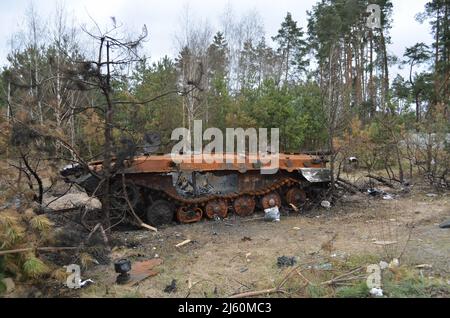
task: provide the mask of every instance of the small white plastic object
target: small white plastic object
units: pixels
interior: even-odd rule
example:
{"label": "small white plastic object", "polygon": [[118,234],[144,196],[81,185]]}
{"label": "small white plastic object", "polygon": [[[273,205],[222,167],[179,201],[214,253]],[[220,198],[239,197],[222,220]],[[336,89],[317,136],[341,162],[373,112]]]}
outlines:
{"label": "small white plastic object", "polygon": [[383,295],[383,290],[380,288],[373,288],[370,290],[370,294],[373,296],[378,297],[382,297]]}
{"label": "small white plastic object", "polygon": [[380,261],[379,265],[381,270],[383,270],[387,268],[388,268],[389,264],[388,263],[384,261]]}
{"label": "small white plastic object", "polygon": [[327,209],[329,209],[331,207],[331,203],[328,201],[325,200],[321,202],[321,206]]}
{"label": "small white plastic object", "polygon": [[274,207],[263,210],[265,211],[265,215],[264,220],[266,221],[279,222],[280,220],[280,214],[279,210],[277,206],[274,206]]}

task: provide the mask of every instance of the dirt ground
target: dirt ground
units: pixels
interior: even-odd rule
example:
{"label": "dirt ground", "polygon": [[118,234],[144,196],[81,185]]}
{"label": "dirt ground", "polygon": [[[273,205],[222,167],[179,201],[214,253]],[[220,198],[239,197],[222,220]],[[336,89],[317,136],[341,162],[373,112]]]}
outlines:
{"label": "dirt ground", "polygon": [[[232,215],[224,221],[205,221],[189,225],[174,225],[161,229],[156,233],[145,231],[114,232],[115,238],[123,242],[123,246],[114,248],[112,259],[126,257],[134,261],[159,257],[164,261],[157,268],[158,274],[143,281],[134,287],[124,287],[114,283],[116,275],[113,265],[96,266],[92,269],[82,273],[83,279],[91,277],[96,283],[77,292],[80,297],[225,297],[236,293],[275,287],[284,276],[287,269],[277,267],[277,258],[281,256],[296,257],[297,264],[308,263],[319,265],[329,259],[350,260],[354,258],[391,261],[395,257],[400,257],[400,263],[410,265],[429,264],[433,267],[425,275],[441,277],[450,283],[450,229],[438,228],[440,223],[450,218],[450,193],[441,193],[434,197],[426,196],[431,190],[417,188],[408,193],[390,200],[370,197],[364,194],[345,196],[340,203],[330,209],[319,208],[304,215],[300,214],[282,215],[280,222],[273,223],[263,222],[261,212],[252,218],[239,218]],[[168,293],[163,290],[176,279],[176,290]],[[174,246],[187,239],[193,241],[181,247]],[[377,245],[386,241],[397,242],[389,245]]]}

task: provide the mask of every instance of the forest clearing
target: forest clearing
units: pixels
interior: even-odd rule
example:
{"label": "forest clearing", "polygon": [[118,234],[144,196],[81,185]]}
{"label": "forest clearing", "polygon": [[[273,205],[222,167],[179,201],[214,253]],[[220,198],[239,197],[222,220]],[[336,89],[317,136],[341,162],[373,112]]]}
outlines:
{"label": "forest clearing", "polygon": [[[251,217],[230,216],[221,220],[205,220],[192,224],[169,224],[155,232],[125,226],[113,232],[107,244],[102,241],[102,236],[98,233],[93,237],[94,244],[84,247],[81,260],[72,250],[59,252],[54,255],[41,254],[44,260],[53,262],[55,271],[51,278],[31,287],[19,283],[7,297],[192,297],[228,297],[242,293],[273,289],[290,273],[290,277],[280,291],[257,296],[294,297],[368,297],[366,266],[383,261],[388,263],[397,258],[401,261],[397,267],[385,270],[383,286],[386,297],[450,297],[450,269],[448,259],[450,240],[447,229],[438,226],[448,220],[450,197],[448,192],[437,193],[426,184],[417,184],[409,189],[378,187],[390,193],[392,200],[366,193],[344,194],[331,209],[319,207],[303,212],[283,211],[280,222],[264,222],[264,212],[258,211]],[[57,212],[48,214],[60,235],[57,242],[62,246],[82,244],[89,232],[79,225],[77,212]],[[116,284],[117,275],[112,259],[130,259],[133,265],[146,260],[160,260],[144,280],[132,286]],[[59,265],[78,261],[84,264],[81,272],[82,280],[90,279],[95,283],[79,289],[69,289],[65,282],[67,275]],[[86,204],[89,197],[73,189],[70,194],[62,196],[55,209],[61,209],[79,202]],[[362,274],[340,284],[320,285],[357,267],[364,268]],[[278,266],[279,257],[295,258],[293,266]],[[291,273],[299,265],[300,274]],[[175,279],[174,288],[167,290]]]}
{"label": "forest clearing", "polygon": [[[0,296],[6,298],[343,298],[450,298],[450,53],[449,0],[421,0],[420,6],[407,6],[400,0],[327,0],[273,5],[262,3],[249,10],[230,2],[211,5],[199,0],[181,4],[161,2],[146,15],[126,12],[127,6],[112,4],[94,13],[95,4],[87,3],[82,13],[79,6],[60,1],[11,5],[10,10],[23,18],[1,43],[0,102]],[[409,27],[420,29],[422,33],[410,34]],[[171,37],[172,47],[162,45]]]}

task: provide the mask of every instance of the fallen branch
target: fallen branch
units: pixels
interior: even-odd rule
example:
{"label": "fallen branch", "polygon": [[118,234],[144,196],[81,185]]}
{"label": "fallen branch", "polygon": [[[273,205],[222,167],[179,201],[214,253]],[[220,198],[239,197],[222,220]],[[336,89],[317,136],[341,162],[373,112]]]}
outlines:
{"label": "fallen branch", "polygon": [[138,225],[140,225],[140,226],[149,230],[156,232],[158,231],[157,228],[151,226],[145,223],[142,223]]}
{"label": "fallen branch", "polygon": [[337,182],[343,187],[347,189],[349,189],[350,192],[364,192],[364,190],[352,183],[346,180],[341,178],[337,178]]}
{"label": "fallen branch", "polygon": [[76,211],[80,209],[80,207],[74,207],[61,209],[55,210],[48,208],[46,208],[41,206],[37,209],[42,212],[39,212],[43,214],[55,213],[59,213],[59,214]]}
{"label": "fallen branch", "polygon": [[70,250],[75,250],[79,247],[38,247],[36,248],[24,248],[20,249],[8,250],[0,251],[0,255],[5,255],[10,254],[21,253],[35,250],[38,251],[51,251]]}
{"label": "fallen branch", "polygon": [[341,187],[346,191],[352,194],[356,194],[358,192],[356,191],[352,188],[344,183],[339,181],[340,180],[336,180],[336,184]]}
{"label": "fallen branch", "polygon": [[191,241],[192,240],[188,239],[175,245],[176,248],[181,247],[191,242]]}
{"label": "fallen branch", "polygon": [[247,222],[255,221],[256,220],[261,220],[265,218],[263,217],[254,217],[250,219],[246,219],[241,221],[242,223]]}
{"label": "fallen branch", "polygon": [[[270,294],[277,293],[286,293],[282,288],[288,280],[291,275],[298,270],[301,266],[306,265],[302,264],[295,267],[286,274],[281,282],[274,288],[266,289],[257,291],[253,291],[241,293],[229,296],[229,298],[240,298],[251,297]],[[307,264],[312,262],[310,262],[306,263]]]}
{"label": "fallen branch", "polygon": [[378,240],[380,241],[376,240],[378,241],[374,241],[373,244],[378,245],[384,246],[389,245],[396,244],[399,242],[395,241],[386,241]]}
{"label": "fallen branch", "polygon": [[306,285],[312,284],[311,281],[310,281],[297,269],[296,271],[299,276],[308,284]]}
{"label": "fallen branch", "polygon": [[211,280],[204,279],[206,280],[201,280],[197,282],[195,282],[192,284],[190,279],[189,277],[188,284],[188,291],[185,297],[186,298],[188,298],[190,295],[192,289],[197,285],[204,282],[209,282],[213,283],[212,282]]}
{"label": "fallen branch", "polygon": [[[42,207],[43,212],[44,211],[48,210],[49,205],[54,202],[62,198],[63,197],[72,189],[73,185],[74,184],[70,184],[70,185],[63,194],[62,194],[49,202],[44,206],[46,207]],[[50,189],[48,189],[44,192],[46,192]],[[53,182],[52,185],[53,187]]]}
{"label": "fallen branch", "polygon": [[86,243],[89,242],[90,239],[95,232],[99,229],[100,229],[101,233],[103,239],[105,244],[108,245],[108,239],[104,229],[101,223],[97,223],[93,229],[89,234],[86,240]]}
{"label": "fallen branch", "polygon": [[351,275],[363,269],[363,267],[358,267],[351,271],[338,276],[330,280],[320,283],[320,285],[332,285],[338,282],[353,280],[359,278],[358,276],[352,277]]}
{"label": "fallen branch", "polygon": [[275,288],[267,289],[258,291],[246,292],[230,296],[229,298],[238,298],[253,297],[262,295],[266,295],[276,293],[285,293],[285,292],[277,287]]}
{"label": "fallen branch", "polygon": [[156,232],[158,231],[157,228],[151,226],[143,222],[140,218],[135,212],[133,207],[130,201],[129,200],[127,191],[126,193],[125,181],[125,177],[123,173],[122,175],[122,184],[123,190],[125,195],[124,196],[126,200],[129,207],[130,207],[130,211],[132,215],[136,220],[138,225],[149,230]]}
{"label": "fallen branch", "polygon": [[381,183],[386,186],[390,187],[391,188],[395,188],[393,184],[392,183],[388,181],[384,178],[380,176],[376,176],[371,174],[369,174],[365,177],[373,179]]}
{"label": "fallen branch", "polygon": [[342,181],[336,180],[336,184],[342,188],[346,191],[352,194],[356,194],[358,192],[355,189],[349,186],[343,182]]}

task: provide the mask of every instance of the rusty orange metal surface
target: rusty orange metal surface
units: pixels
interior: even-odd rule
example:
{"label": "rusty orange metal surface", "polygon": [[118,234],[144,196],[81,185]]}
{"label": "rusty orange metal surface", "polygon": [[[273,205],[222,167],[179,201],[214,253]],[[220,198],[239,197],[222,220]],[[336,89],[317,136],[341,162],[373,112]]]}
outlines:
{"label": "rusty orange metal surface", "polygon": [[[262,164],[257,155],[249,154],[245,155],[235,154],[221,154],[223,159],[222,162],[207,162],[202,155],[180,155],[179,159],[183,158],[185,160],[177,165],[170,154],[164,155],[137,156],[131,161],[125,161],[125,173],[166,172],[171,172],[180,170],[187,171],[208,171],[231,170],[245,172],[255,170],[268,169],[272,167],[270,162]],[[311,155],[299,154],[278,154],[278,169],[290,172],[294,171],[300,168],[323,168],[324,164],[320,162],[316,162],[317,157]],[[100,171],[102,168],[102,161],[90,162],[90,167],[95,171]]]}
{"label": "rusty orange metal surface", "polygon": [[225,200],[214,200],[207,203],[205,209],[205,213],[208,218],[212,219],[216,215],[222,218],[226,218],[227,216],[228,208],[227,204]]}
{"label": "rusty orange metal surface", "polygon": [[272,193],[267,194],[262,198],[261,202],[264,209],[273,208],[271,207],[277,206],[281,206],[281,199],[279,195],[275,192],[270,192]]}
{"label": "rusty orange metal surface", "polygon": [[[112,188],[116,198],[129,198],[127,200],[111,206],[120,211],[130,208],[146,218],[155,227],[175,219],[182,223],[192,223],[201,220],[203,216],[210,218],[226,218],[229,210],[240,216],[248,216],[255,212],[256,207],[265,209],[286,204],[296,207],[305,206],[308,201],[327,189],[330,178],[330,170],[326,168],[326,160],[324,155],[283,153],[266,155],[261,158],[258,154],[236,154],[225,153],[206,156],[199,154],[180,155],[174,157],[170,154],[160,155],[142,155],[116,164],[116,159],[112,159],[113,173]],[[96,191],[102,187],[102,175],[103,161],[89,162],[89,168],[97,173],[87,173],[83,167],[75,166],[63,169],[61,173],[67,181],[82,186],[89,195],[96,195],[102,200],[103,194]],[[115,191],[117,183],[120,187]],[[123,185],[124,177],[126,186]]]}
{"label": "rusty orange metal surface", "polygon": [[306,194],[304,190],[303,189],[295,188],[291,188],[286,194],[286,200],[288,204],[292,204],[297,207],[299,207],[303,205],[306,201]]}
{"label": "rusty orange metal surface", "polygon": [[153,268],[163,263],[162,259],[157,258],[153,259],[142,261],[132,263],[132,268],[130,272],[130,281],[125,286],[133,286],[137,284],[147,278],[156,275],[160,272]]}
{"label": "rusty orange metal surface", "polygon": [[198,208],[193,208],[181,206],[177,211],[177,218],[179,222],[184,223],[193,223],[198,221],[202,219],[203,213],[202,209],[197,207]]}
{"label": "rusty orange metal surface", "polygon": [[254,212],[256,204],[256,203],[253,197],[249,195],[243,195],[245,196],[238,197],[234,202],[233,206],[236,213],[240,216],[246,216],[250,215]]}

